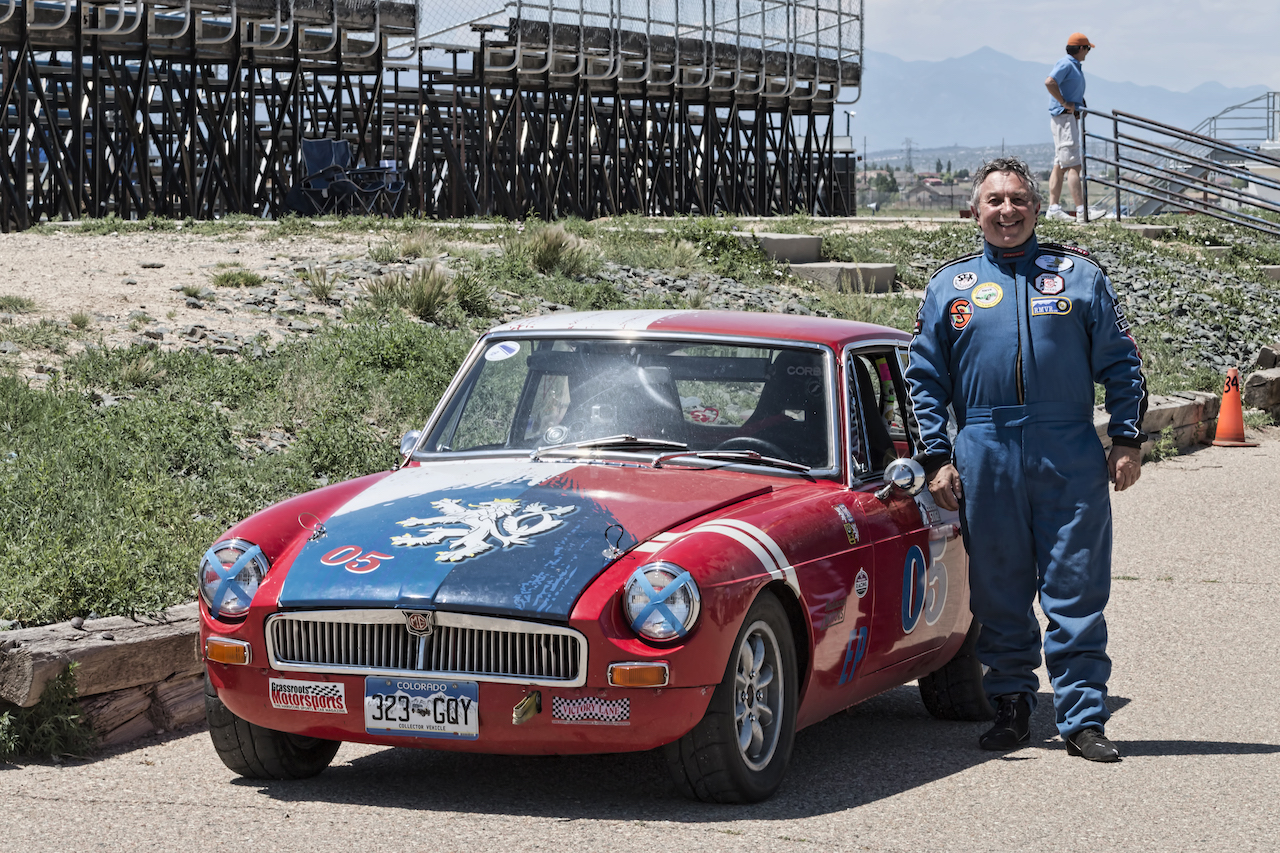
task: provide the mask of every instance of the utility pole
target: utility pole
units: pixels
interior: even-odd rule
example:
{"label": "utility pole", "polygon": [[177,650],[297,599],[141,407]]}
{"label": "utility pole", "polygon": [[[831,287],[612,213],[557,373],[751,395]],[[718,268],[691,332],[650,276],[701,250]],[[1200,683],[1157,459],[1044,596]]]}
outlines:
{"label": "utility pole", "polygon": [[913,140],[909,138],[904,139],[904,144],[906,163],[906,171],[913,172],[912,152]]}

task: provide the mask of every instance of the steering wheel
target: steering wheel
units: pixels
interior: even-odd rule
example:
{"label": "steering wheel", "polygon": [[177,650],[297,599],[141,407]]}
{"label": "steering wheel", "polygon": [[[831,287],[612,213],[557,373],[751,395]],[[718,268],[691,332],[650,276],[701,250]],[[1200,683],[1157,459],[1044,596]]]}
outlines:
{"label": "steering wheel", "polygon": [[760,438],[752,436],[738,436],[727,440],[715,446],[713,450],[741,450],[754,451],[762,455],[786,460],[790,460],[791,456],[775,444]]}

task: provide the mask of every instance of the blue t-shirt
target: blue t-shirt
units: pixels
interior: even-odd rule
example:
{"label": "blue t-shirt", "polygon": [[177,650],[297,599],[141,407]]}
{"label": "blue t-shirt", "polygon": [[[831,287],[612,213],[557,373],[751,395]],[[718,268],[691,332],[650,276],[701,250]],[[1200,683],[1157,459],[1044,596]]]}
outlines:
{"label": "blue t-shirt", "polygon": [[[1069,55],[1064,55],[1053,68],[1050,75],[1057,83],[1064,100],[1074,105],[1078,108],[1084,104],[1085,80],[1079,60]],[[1064,112],[1063,106],[1051,97],[1049,109],[1051,115],[1058,115]]]}

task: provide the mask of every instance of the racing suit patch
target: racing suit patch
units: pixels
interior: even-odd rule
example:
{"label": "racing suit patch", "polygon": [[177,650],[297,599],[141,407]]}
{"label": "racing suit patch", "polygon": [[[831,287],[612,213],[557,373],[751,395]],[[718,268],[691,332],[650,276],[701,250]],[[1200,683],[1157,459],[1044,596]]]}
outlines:
{"label": "racing suit patch", "polygon": [[1042,269],[1052,272],[1060,272],[1070,270],[1074,265],[1072,259],[1054,255],[1040,255],[1035,260],[1035,264]]}
{"label": "racing suit patch", "polygon": [[962,299],[956,299],[948,306],[948,313],[952,328],[958,331],[964,329],[971,319],[973,312],[972,306],[968,300]]}
{"label": "racing suit patch", "polygon": [[963,291],[972,288],[977,282],[977,273],[969,271],[958,274],[954,277],[953,282],[955,289]]}
{"label": "racing suit patch", "polygon": [[1065,288],[1065,282],[1061,276],[1051,273],[1040,274],[1035,280],[1034,285],[1035,289],[1042,294],[1049,295],[1056,295],[1062,293]]}
{"label": "racing suit patch", "polygon": [[980,307],[985,308],[990,308],[995,306],[1001,301],[1003,294],[1002,288],[999,285],[992,282],[988,282],[981,285],[974,290],[972,296],[974,303]]}
{"label": "racing suit patch", "polygon": [[1060,315],[1065,315],[1070,313],[1072,305],[1072,300],[1064,297],[1048,296],[1031,298],[1031,316]]}

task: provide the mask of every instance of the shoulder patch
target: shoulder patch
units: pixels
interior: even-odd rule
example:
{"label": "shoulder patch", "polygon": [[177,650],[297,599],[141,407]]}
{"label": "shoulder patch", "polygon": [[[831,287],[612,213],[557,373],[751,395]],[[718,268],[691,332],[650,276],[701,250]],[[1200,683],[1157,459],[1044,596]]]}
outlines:
{"label": "shoulder patch", "polygon": [[[1057,253],[1069,262],[1072,258],[1085,260],[1099,269],[1105,274],[1106,270],[1098,260],[1085,249],[1077,246],[1053,243],[1041,243],[1038,248],[1043,252]],[[1068,263],[1063,269],[1068,269],[1072,265]],[[1045,268],[1042,264],[1040,268]]]}

